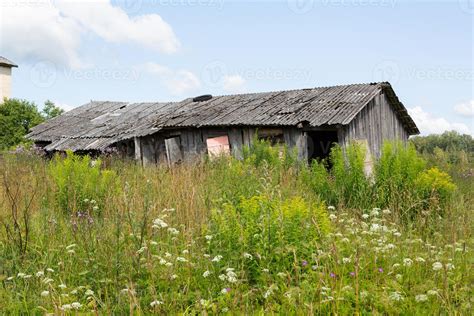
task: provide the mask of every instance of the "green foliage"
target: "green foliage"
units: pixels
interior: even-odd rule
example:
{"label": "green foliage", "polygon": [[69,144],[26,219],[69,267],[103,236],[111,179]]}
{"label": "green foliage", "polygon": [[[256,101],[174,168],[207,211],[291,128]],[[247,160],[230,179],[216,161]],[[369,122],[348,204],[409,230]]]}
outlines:
{"label": "green foliage", "polygon": [[456,153],[461,152],[461,151],[469,154],[470,155],[474,155],[474,138],[470,135],[464,134],[462,135],[455,131],[447,131],[440,135],[436,134],[425,136],[419,136],[411,138],[410,140],[414,145],[419,152],[425,154],[434,154],[437,148],[443,150],[448,156],[449,162],[455,162],[456,157]]}
{"label": "green foliage", "polygon": [[[211,314],[366,315],[371,314],[394,315],[470,315],[472,310],[471,262],[473,214],[471,210],[472,200],[467,195],[472,189],[472,175],[461,173],[452,177],[455,184],[466,183],[466,195],[452,194],[449,178],[440,171],[418,166],[406,171],[404,167],[419,161],[410,148],[398,148],[394,143],[379,167],[370,180],[366,201],[359,196],[368,189],[354,184],[362,172],[362,150],[353,148],[333,153],[333,163],[339,170],[330,170],[324,161],[310,166],[286,167],[276,160],[274,166],[264,159],[257,168],[252,160],[218,159],[195,165],[141,167],[130,162],[111,159],[108,168],[93,166],[90,159],[72,156],[47,161],[20,155],[2,155],[0,164],[0,314],[134,314]],[[399,204],[395,203],[396,189],[387,193],[378,205],[378,182],[381,188],[400,185]],[[452,195],[443,206],[431,204],[430,200],[440,200],[440,191]],[[24,252],[16,251],[17,234],[25,237]],[[111,185],[102,185],[105,170],[113,173]],[[412,212],[411,206],[424,201],[422,212]],[[97,188],[108,187],[105,199],[96,192]],[[409,211],[414,217],[408,222],[399,215]],[[392,203],[389,209],[380,209],[383,203]],[[58,206],[61,199],[66,201],[67,208]],[[327,208],[318,195],[332,204]],[[355,179],[334,179],[347,175]],[[345,195],[352,189],[355,197]],[[82,216],[73,213],[75,207]],[[417,195],[425,190],[427,195]]]}
{"label": "green foliage", "polygon": [[45,119],[50,119],[58,116],[64,113],[64,110],[61,108],[56,106],[52,101],[48,100],[46,100],[43,109],[43,115]]}
{"label": "green foliage", "polygon": [[219,248],[210,250],[234,261],[239,261],[242,254],[248,254],[252,257],[259,258],[246,267],[249,280],[254,283],[261,277],[262,269],[272,266],[277,266],[286,270],[292,270],[295,256],[304,258],[310,256],[311,250],[308,246],[329,233],[330,225],[324,204],[310,204],[300,197],[295,197],[283,200],[265,195],[258,195],[250,198],[243,198],[236,204],[225,203],[221,209],[214,210],[211,216],[210,232],[219,239]]}
{"label": "green foliage", "polygon": [[108,170],[101,170],[101,160],[92,161],[89,156],[80,156],[76,155],[69,150],[65,159],[57,154],[50,164],[49,170],[52,178],[56,186],[56,200],[58,208],[66,213],[73,214],[79,211],[83,212],[92,209],[96,213],[100,213],[109,196],[117,193],[116,176],[115,172]]}
{"label": "green foliage", "polygon": [[[386,142],[382,149],[381,157],[375,161],[372,176],[366,176],[364,163],[366,153],[364,147],[357,144],[352,144],[343,149],[338,146],[334,147],[327,162],[313,162],[310,169],[302,171],[301,181],[310,187],[324,200],[333,205],[341,204],[347,207],[365,209],[374,206],[382,208],[390,208],[400,210],[400,215],[406,219],[411,220],[421,210],[432,207],[431,203],[440,203],[444,204],[450,199],[455,187],[450,187],[449,191],[446,186],[438,187],[438,181],[428,181],[426,173],[427,163],[417,152],[413,145],[406,145],[400,142]],[[438,201],[431,200],[426,192],[437,192]],[[446,179],[440,175],[430,172],[428,176]],[[420,177],[426,180],[422,182],[419,181]]]}
{"label": "green foliage", "polygon": [[32,127],[44,121],[44,119],[39,112],[35,104],[26,100],[12,99],[5,99],[0,105],[0,151],[4,150],[25,142],[24,136],[27,134]]}
{"label": "green foliage", "polygon": [[296,165],[298,160],[297,155],[296,149],[289,149],[287,146],[281,145],[272,146],[270,142],[266,140],[262,139],[258,139],[257,135],[254,135],[251,146],[245,147],[243,149],[243,158],[246,163],[253,165],[258,167],[265,164],[275,167],[288,167]]}
{"label": "green foliage", "polygon": [[35,104],[26,100],[14,99],[5,99],[0,105],[0,126],[2,127],[0,130],[0,151],[11,149],[18,145],[30,145],[31,142],[25,139],[24,136],[29,133],[30,129],[48,119],[58,116],[64,112],[60,107],[55,106],[53,102],[49,100],[45,101],[44,111],[40,112]]}
{"label": "green foliage", "polygon": [[421,173],[416,181],[416,186],[428,197],[438,197],[444,201],[451,197],[456,188],[456,186],[452,181],[451,177],[446,173],[439,170],[439,169],[435,167]]}

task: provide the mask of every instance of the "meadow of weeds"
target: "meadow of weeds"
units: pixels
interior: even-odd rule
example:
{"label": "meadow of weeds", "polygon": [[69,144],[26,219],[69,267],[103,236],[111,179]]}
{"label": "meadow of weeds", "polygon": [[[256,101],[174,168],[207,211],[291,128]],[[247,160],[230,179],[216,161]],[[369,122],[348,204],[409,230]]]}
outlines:
{"label": "meadow of weeds", "polygon": [[336,148],[332,151],[330,171],[323,161],[310,166],[297,162],[291,151],[280,152],[264,143],[256,143],[254,147],[246,150],[242,161],[224,157],[170,168],[163,166],[140,167],[131,162],[108,157],[101,162],[73,155],[48,161],[32,155],[4,155],[0,160],[0,313],[5,314],[66,314],[87,313],[110,314],[252,314],[259,313],[292,314],[471,314],[473,301],[472,209],[473,165],[468,161],[462,167],[435,159],[422,159],[412,147],[387,143],[371,178],[364,177],[363,149],[353,146],[346,151]]}

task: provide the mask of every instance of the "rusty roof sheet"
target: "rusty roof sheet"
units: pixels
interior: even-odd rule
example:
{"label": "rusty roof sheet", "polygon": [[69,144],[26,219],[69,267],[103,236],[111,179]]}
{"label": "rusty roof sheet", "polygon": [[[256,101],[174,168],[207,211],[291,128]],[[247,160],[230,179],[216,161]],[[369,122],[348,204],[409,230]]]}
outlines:
{"label": "rusty roof sheet", "polygon": [[195,103],[191,97],[179,102],[146,103],[106,102],[93,101],[33,128],[27,137],[33,140],[52,142],[45,149],[50,150],[101,150],[121,140],[152,134],[164,128],[230,126],[295,126],[302,122],[313,127],[328,125],[348,125],[362,109],[377,95],[384,92],[410,134],[419,134],[418,129],[389,83],[369,83],[284,91],[217,96],[205,101]]}

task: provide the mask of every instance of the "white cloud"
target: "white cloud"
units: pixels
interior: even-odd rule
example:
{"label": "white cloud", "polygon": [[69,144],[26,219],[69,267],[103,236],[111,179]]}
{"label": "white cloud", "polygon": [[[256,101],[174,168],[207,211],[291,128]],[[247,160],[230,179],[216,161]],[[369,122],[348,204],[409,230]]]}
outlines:
{"label": "white cloud", "polygon": [[472,100],[470,101],[456,105],[454,108],[456,112],[457,113],[464,116],[470,117],[474,117],[474,100]]}
{"label": "white cloud", "polygon": [[168,67],[158,64],[151,62],[145,64],[138,67],[141,70],[149,73],[153,75],[158,77],[160,80],[172,94],[177,95],[181,95],[190,92],[194,91],[200,88],[201,84],[200,80],[195,74],[190,71],[186,70],[174,70]]}
{"label": "white cloud", "polygon": [[223,88],[225,91],[233,93],[242,92],[244,89],[245,82],[246,82],[244,78],[243,78],[239,75],[233,75],[231,76],[224,76],[223,79]]}
{"label": "white cloud", "polygon": [[89,0],[85,1],[71,0],[43,0],[27,1],[20,0],[16,1],[8,1],[2,5],[1,15],[2,21],[0,25],[2,54],[12,59],[33,59],[48,60],[52,62],[73,67],[80,67],[85,65],[78,52],[81,45],[83,35],[87,32],[91,32],[107,42],[123,44],[131,44],[165,53],[174,53],[179,47],[179,42],[170,26],[158,14],[150,14],[130,17],[122,9],[112,6],[109,0]]}
{"label": "white cloud", "polygon": [[439,134],[444,132],[454,130],[464,134],[473,134],[473,132],[466,124],[462,123],[454,122],[450,122],[444,118],[440,117],[433,116],[433,114],[426,112],[422,107],[418,106],[416,107],[408,109],[409,113],[412,117],[419,128],[422,134]]}

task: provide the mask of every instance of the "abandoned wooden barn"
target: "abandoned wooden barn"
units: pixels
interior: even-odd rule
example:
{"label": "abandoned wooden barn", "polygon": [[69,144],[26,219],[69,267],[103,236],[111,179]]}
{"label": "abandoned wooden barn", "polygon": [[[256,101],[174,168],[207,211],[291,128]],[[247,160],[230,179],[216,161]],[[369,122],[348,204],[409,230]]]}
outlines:
{"label": "abandoned wooden barn", "polygon": [[47,152],[71,150],[77,152],[101,152],[112,148],[125,156],[134,158],[145,164],[166,161],[170,164],[181,161],[188,161],[207,153],[213,154],[227,152],[239,158],[242,154],[243,147],[250,145],[255,135],[269,140],[275,144],[285,144],[290,147],[296,147],[300,159],[324,158],[329,152],[330,147],[334,142],[345,146],[353,139],[367,144],[372,156],[379,156],[383,140],[407,140],[410,135],[419,134],[418,128],[388,82],[383,83],[358,84],[285,91],[219,96],[206,95],[177,102],[161,103],[98,102],[94,101],[74,109],[33,128],[27,136]]}

